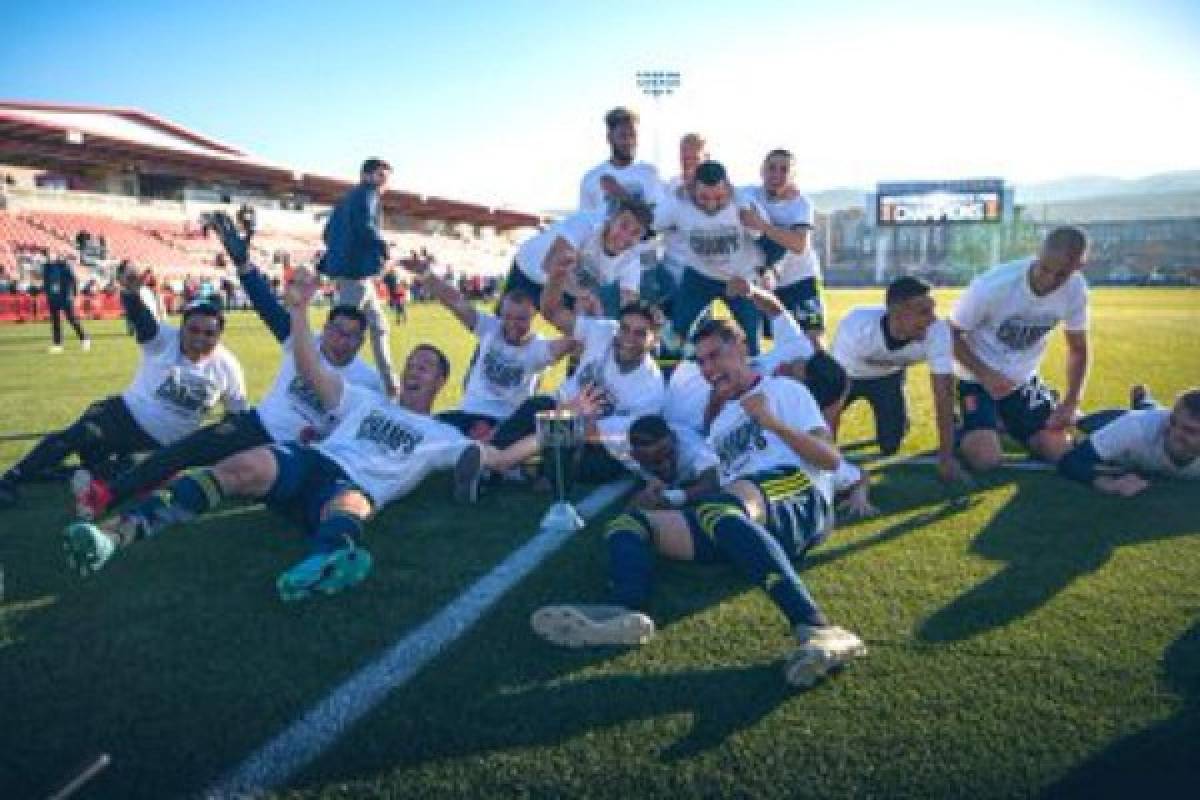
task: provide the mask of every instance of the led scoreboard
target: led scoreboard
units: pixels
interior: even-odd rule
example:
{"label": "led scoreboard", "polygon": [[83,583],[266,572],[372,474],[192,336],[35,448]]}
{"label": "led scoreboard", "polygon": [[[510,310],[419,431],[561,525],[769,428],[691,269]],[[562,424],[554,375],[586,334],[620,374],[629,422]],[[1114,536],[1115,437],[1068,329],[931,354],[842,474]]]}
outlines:
{"label": "led scoreboard", "polygon": [[882,182],[877,185],[874,207],[876,221],[879,226],[936,225],[951,223],[998,223],[1004,220],[1011,205],[1011,193],[1000,178],[966,180],[894,182]]}

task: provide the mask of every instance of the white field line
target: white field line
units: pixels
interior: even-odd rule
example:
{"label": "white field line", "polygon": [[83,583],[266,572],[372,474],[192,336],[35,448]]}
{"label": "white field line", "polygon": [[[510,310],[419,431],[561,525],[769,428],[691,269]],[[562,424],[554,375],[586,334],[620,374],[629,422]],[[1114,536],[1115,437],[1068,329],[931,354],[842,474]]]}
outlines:
{"label": "white field line", "polygon": [[[394,644],[376,660],[359,670],[297,720],[221,779],[203,795],[208,798],[253,797],[279,787],[335,743],[345,731],[382,701],[389,693],[408,682],[451,643],[466,633],[498,600],[566,542],[574,532],[541,530],[434,616]],[[630,488],[630,481],[621,481],[600,486],[576,506],[585,519],[591,519]]]}

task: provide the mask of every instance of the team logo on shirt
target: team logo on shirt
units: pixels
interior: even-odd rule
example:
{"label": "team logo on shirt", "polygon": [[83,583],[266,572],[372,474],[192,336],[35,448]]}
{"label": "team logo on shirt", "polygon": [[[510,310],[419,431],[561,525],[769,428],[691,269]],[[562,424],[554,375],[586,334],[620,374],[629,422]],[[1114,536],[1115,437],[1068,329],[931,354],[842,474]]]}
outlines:
{"label": "team logo on shirt", "polygon": [[324,409],[316,390],[297,374],[290,382],[287,390],[289,395],[295,399],[301,405],[318,412],[323,413]]}
{"label": "team logo on shirt", "polygon": [[725,257],[735,254],[740,249],[742,234],[741,229],[732,225],[706,229],[689,231],[689,245],[695,254],[702,257]]}
{"label": "team logo on shirt", "polygon": [[195,413],[203,411],[214,403],[213,391],[214,387],[202,377],[193,375],[184,374],[177,369],[173,369],[155,391],[156,397],[166,403],[188,412]]}
{"label": "team logo on shirt", "polygon": [[1057,325],[1057,320],[1053,318],[1046,318],[1031,320],[1018,317],[1012,317],[1005,320],[998,328],[996,334],[998,340],[1007,347],[1013,350],[1026,350],[1033,346],[1046,336]]}
{"label": "team logo on shirt", "polygon": [[379,411],[371,411],[361,422],[355,436],[356,440],[373,442],[389,450],[401,452],[405,455],[411,454],[424,438],[423,434],[406,426],[399,421]]}
{"label": "team logo on shirt", "polygon": [[504,351],[496,350],[489,350],[483,355],[482,368],[485,379],[491,384],[502,389],[511,389],[520,386],[523,381],[525,374],[524,366],[520,363],[505,357]]}
{"label": "team logo on shirt", "polygon": [[768,445],[763,429],[757,422],[752,419],[748,419],[721,436],[715,444],[716,453],[723,467],[727,470],[734,464],[753,450],[765,450]]}

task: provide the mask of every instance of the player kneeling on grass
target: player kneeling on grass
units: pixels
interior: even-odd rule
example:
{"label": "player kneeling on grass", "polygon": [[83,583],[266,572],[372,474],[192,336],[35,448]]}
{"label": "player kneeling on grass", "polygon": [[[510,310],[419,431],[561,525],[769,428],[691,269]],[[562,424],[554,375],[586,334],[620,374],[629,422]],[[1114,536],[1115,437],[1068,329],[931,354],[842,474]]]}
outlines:
{"label": "player kneeling on grass", "polygon": [[486,454],[484,446],[466,439],[458,431],[429,417],[428,412],[450,369],[444,355],[432,345],[418,345],[407,357],[398,401],[347,382],[337,371],[323,364],[308,322],[307,306],[317,285],[313,275],[301,270],[287,292],[296,370],[340,421],[326,439],[314,447],[291,443],[251,449],[218,463],[214,468],[189,470],[162,490],[101,528],[81,522],[67,528],[64,543],[69,564],[83,575],[100,569],[116,550],[216,508],[227,497],[262,499],[270,506],[299,513],[313,540],[314,554],[280,576],[277,585],[283,600],[296,600],[317,592],[331,594],[359,583],[371,570],[371,557],[359,544],[364,525],[373,512],[410,491],[432,470],[454,468],[456,500],[474,501]]}
{"label": "player kneeling on grass", "polygon": [[[1094,416],[1111,420],[1093,430],[1088,439],[1079,443],[1058,462],[1058,470],[1062,474],[1106,493],[1129,497],[1144,491],[1150,484],[1143,475],[1148,474],[1187,479],[1200,479],[1200,387],[1182,392],[1171,409],[1161,408],[1148,399],[1143,389],[1140,398],[1135,387],[1133,409],[1116,413],[1098,412]],[[1086,426],[1087,418],[1080,425]]]}
{"label": "player kneeling on grass", "polygon": [[[707,382],[727,400],[712,424],[707,442],[719,461],[723,491],[698,497],[659,492],[665,502],[685,501],[684,509],[637,508],[637,504],[609,523],[607,534],[614,606],[551,606],[538,610],[531,619],[534,630],[552,642],[569,646],[643,643],[654,634],[653,620],[637,610],[645,605],[652,584],[653,550],[677,560],[730,561],[770,597],[792,626],[801,644],[786,660],[785,675],[792,685],[808,686],[832,670],[867,652],[864,644],[854,633],[830,624],[796,573],[793,562],[827,536],[833,521],[832,501],[834,472],[843,463],[812,395],[799,383],[779,376],[761,379],[748,364],[745,341],[737,326],[717,319],[702,325],[693,338],[698,362]],[[696,463],[676,466],[675,476],[696,468]]]}

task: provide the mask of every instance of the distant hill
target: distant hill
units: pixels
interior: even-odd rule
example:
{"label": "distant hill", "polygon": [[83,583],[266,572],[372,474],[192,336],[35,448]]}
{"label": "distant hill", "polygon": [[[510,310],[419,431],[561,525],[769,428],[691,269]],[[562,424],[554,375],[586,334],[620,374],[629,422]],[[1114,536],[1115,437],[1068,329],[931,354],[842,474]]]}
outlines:
{"label": "distant hill", "polygon": [[1200,192],[1200,170],[1168,172],[1135,179],[1124,179],[1101,176],[1084,176],[1059,179],[1016,187],[1016,203],[1021,204],[1053,204],[1093,198],[1112,198],[1124,195],[1141,195],[1174,194],[1184,192]]}

